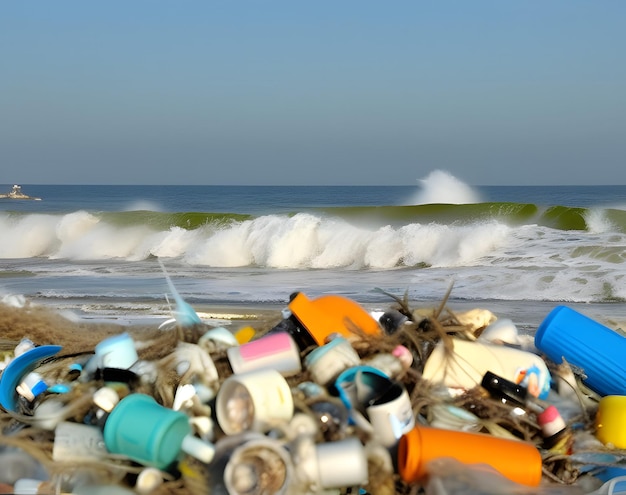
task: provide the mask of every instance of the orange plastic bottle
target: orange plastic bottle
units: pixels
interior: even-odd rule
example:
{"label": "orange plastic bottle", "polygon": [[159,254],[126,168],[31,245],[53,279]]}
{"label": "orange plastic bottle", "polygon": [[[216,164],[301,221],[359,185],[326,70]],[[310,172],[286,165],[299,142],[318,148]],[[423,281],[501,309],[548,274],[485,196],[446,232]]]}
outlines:
{"label": "orange plastic bottle", "polygon": [[400,439],[398,450],[398,466],[400,475],[404,481],[409,483],[422,481],[428,473],[428,463],[435,459],[444,457],[453,458],[465,464],[487,464],[512,481],[531,486],[536,486],[540,483],[542,474],[542,459],[539,451],[532,443],[500,438],[487,434],[417,426]]}
{"label": "orange plastic bottle", "polygon": [[289,308],[294,315],[298,319],[318,345],[324,345],[327,337],[333,333],[337,333],[347,338],[354,337],[355,330],[374,335],[382,334],[382,328],[379,324],[366,310],[353,300],[337,295],[325,295],[311,300],[303,293],[298,293],[290,303]]}

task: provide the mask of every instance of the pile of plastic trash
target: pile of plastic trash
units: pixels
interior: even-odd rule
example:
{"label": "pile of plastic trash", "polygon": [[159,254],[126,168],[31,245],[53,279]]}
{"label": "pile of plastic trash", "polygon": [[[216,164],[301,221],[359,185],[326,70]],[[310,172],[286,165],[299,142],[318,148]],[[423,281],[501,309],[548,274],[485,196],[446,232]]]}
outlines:
{"label": "pile of plastic trash", "polygon": [[445,307],[415,310],[397,297],[386,312],[370,313],[354,301],[334,294],[312,299],[302,292],[293,294],[287,306],[267,328],[210,326],[202,321],[190,306],[177,296],[176,319],[145,335],[123,327],[86,349],[77,333],[67,342],[35,341],[28,335],[5,352],[0,379],[0,493],[146,494],[150,493],[258,495],[263,494],[533,494],[626,493],[626,397],[625,336],[563,305],[552,309],[531,339],[524,339],[513,322],[482,309],[456,314]]}

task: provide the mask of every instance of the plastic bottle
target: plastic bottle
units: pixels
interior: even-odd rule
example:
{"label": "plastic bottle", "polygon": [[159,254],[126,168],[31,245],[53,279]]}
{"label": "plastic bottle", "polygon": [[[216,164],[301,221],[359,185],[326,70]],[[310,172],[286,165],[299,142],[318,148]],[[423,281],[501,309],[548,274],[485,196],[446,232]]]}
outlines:
{"label": "plastic bottle", "polygon": [[626,338],[607,327],[586,316],[581,314],[566,306],[558,306],[553,309],[539,326],[535,335],[535,346],[556,363],[560,364],[564,358],[571,364],[581,368],[586,376],[583,382],[600,395],[626,395]]}
{"label": "plastic bottle", "polygon": [[536,354],[507,346],[453,338],[451,340],[453,347],[449,354],[443,341],[439,342],[427,360],[423,372],[423,378],[432,382],[436,382],[452,388],[470,389],[480,384],[486,372],[490,371],[506,379],[524,386],[533,397],[546,398],[550,390],[551,377],[545,362]]}
{"label": "plastic bottle", "polygon": [[367,334],[378,335],[383,333],[382,328],[379,324],[367,311],[354,301],[338,295],[324,295],[312,300],[302,293],[298,293],[290,302],[289,308],[295,317],[305,328],[318,345],[323,345],[331,334],[337,333],[348,338],[354,336],[356,332],[360,331]]}
{"label": "plastic bottle", "polygon": [[400,475],[404,481],[409,483],[422,481],[428,473],[428,463],[433,460],[446,457],[453,458],[465,464],[487,464],[512,481],[531,486],[536,486],[540,483],[542,474],[542,459],[539,451],[532,443],[500,438],[486,434],[417,426],[401,438],[398,447],[398,466]]}

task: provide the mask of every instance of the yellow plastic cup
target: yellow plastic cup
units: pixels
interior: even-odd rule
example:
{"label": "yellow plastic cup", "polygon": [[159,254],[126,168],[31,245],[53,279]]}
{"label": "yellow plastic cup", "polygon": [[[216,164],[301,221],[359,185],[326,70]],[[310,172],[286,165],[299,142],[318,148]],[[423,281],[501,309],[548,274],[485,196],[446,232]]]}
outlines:
{"label": "yellow plastic cup", "polygon": [[618,395],[608,395],[600,399],[595,420],[596,432],[596,436],[600,441],[606,445],[621,449],[626,449],[626,396]]}

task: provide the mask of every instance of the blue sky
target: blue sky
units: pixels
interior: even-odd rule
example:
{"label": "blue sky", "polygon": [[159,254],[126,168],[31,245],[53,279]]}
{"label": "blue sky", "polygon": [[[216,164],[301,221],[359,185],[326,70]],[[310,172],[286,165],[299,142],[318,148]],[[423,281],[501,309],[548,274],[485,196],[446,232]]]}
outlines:
{"label": "blue sky", "polygon": [[24,1],[0,4],[0,183],[111,184],[412,184],[435,169],[445,170],[471,185],[578,184],[626,184],[626,4],[623,0],[451,1],[228,1],[188,0]]}

